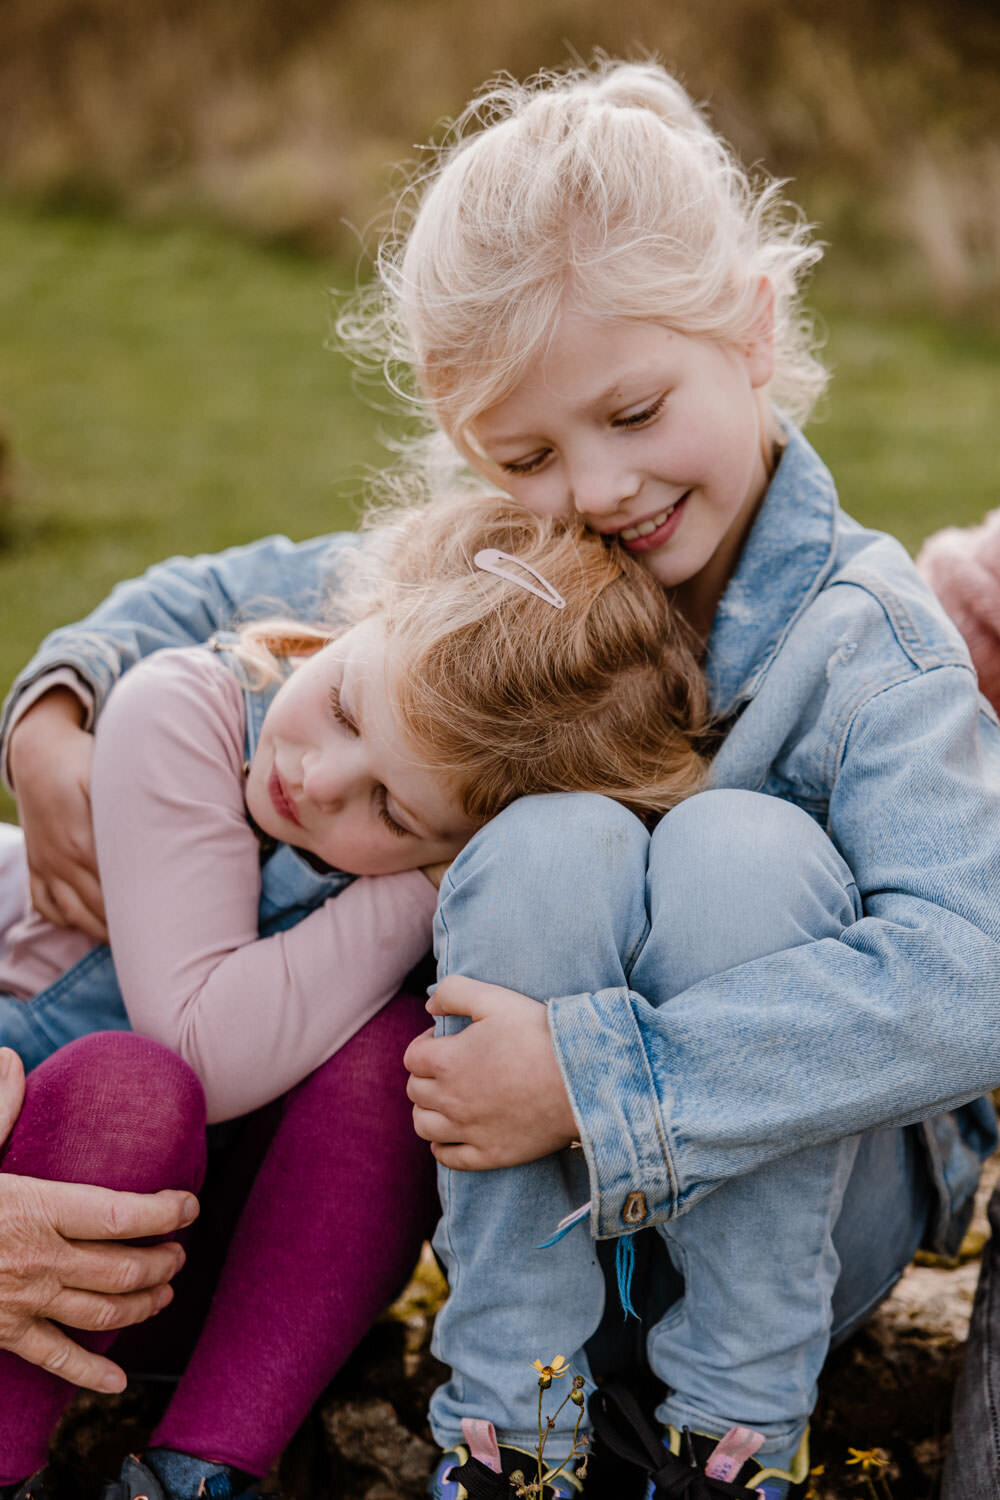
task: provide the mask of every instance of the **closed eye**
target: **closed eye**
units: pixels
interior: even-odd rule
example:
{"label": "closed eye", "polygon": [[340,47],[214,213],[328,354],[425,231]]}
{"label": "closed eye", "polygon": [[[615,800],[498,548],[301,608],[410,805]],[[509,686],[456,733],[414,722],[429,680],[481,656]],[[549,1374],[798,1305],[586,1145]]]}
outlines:
{"label": "closed eye", "polygon": [[329,701],[333,716],[336,722],[350,734],[354,737],[358,737],[360,731],[356,723],[345,710],[341,698],[339,686],[331,685],[329,689]]}
{"label": "closed eye", "polygon": [[385,787],[379,787],[377,795],[378,800],[377,813],[380,819],[390,832],[398,837],[405,837],[410,836],[412,831],[398,823],[389,812],[387,801],[387,791]]}
{"label": "closed eye", "polygon": [[499,466],[505,473],[513,475],[526,475],[534,473],[542,467],[550,456],[551,450],[545,449],[522,460],[501,461]]}
{"label": "closed eye", "polygon": [[652,404],[638,412],[630,413],[614,419],[612,426],[621,429],[639,428],[653,421],[661,412],[666,400],[666,393],[662,393]]}

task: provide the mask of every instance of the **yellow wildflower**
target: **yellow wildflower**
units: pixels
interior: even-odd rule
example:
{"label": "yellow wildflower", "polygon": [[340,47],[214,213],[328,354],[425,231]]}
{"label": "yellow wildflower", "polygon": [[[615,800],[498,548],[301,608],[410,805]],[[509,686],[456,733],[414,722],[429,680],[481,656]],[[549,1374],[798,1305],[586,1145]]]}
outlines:
{"label": "yellow wildflower", "polygon": [[556,1355],[549,1365],[543,1365],[539,1358],[533,1361],[533,1367],[538,1373],[538,1384],[542,1390],[548,1389],[554,1378],[558,1378],[569,1373],[569,1367],[565,1358],[561,1355]]}
{"label": "yellow wildflower", "polygon": [[862,1451],[849,1446],[848,1450],[849,1456],[847,1460],[848,1465],[860,1465],[865,1474],[888,1467],[890,1461],[888,1455],[881,1447]]}

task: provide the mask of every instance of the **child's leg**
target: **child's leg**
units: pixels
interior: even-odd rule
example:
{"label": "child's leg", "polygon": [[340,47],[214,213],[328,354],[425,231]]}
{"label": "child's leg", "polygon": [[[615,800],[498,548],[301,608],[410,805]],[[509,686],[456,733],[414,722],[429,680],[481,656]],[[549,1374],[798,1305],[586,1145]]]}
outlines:
{"label": "child's leg", "polygon": [[175,1396],[152,1443],[258,1475],[267,1470],[358,1340],[405,1282],[436,1213],[432,1156],[413,1132],[402,1057],[407,1045],[427,1024],[422,1000],[402,993],[336,1054],[285,1098],[280,1122],[242,1213],[205,1327]]}
{"label": "child's leg", "polygon": [[[527,799],[506,811],[467,846],[443,884],[438,911],[440,972],[461,972],[545,998],[626,983],[653,1003],[663,1003],[690,983],[771,950],[836,936],[857,914],[857,895],[848,870],[818,827],[802,812],[779,801],[746,793],[707,793],[671,813],[654,835],[658,855],[649,895],[658,916],[656,942],[646,943],[646,838],[637,822],[611,803],[592,797]],[[432,1424],[441,1446],[453,1446],[463,1417],[488,1417],[506,1442],[534,1446],[535,1392],[526,1364],[536,1354],[569,1356],[574,1368],[587,1375],[582,1345],[595,1329],[603,1302],[603,1283],[585,1231],[576,1229],[551,1250],[535,1251],[556,1220],[589,1194],[576,1152],[507,1171],[440,1174],[443,1216],[436,1240],[452,1286],[450,1299],[437,1319],[436,1352],[453,1367],[453,1376],[432,1401]],[[728,1370],[720,1309],[730,1312],[729,1293],[743,1289],[753,1303],[748,1255],[756,1249],[768,1265],[779,1217],[790,1213],[785,1173],[797,1184],[804,1165],[779,1164],[771,1181],[757,1173],[736,1180],[733,1192],[763,1191],[753,1233],[729,1210],[720,1188],[704,1204],[717,1205],[712,1222],[728,1247],[735,1242],[744,1258],[727,1256],[722,1282],[701,1283],[668,1320],[703,1315],[717,1351],[712,1370]],[[827,1246],[849,1180],[858,1141],[817,1150],[806,1174],[814,1214],[810,1275],[816,1272],[815,1260],[827,1281],[795,1318],[801,1329],[823,1308],[822,1332],[794,1337],[808,1345],[807,1363],[819,1369],[829,1328],[829,1303],[837,1268]],[[683,1260],[686,1237],[700,1244],[713,1210],[694,1209],[670,1226],[670,1242]],[[787,1392],[762,1421],[777,1445],[799,1423],[805,1396],[789,1418]],[[927,1211],[921,1192],[913,1216],[906,1217],[913,1196],[904,1190],[900,1235],[904,1264]],[[747,1079],[747,1087],[794,1088],[794,1079]],[[562,1458],[569,1431],[556,1430],[547,1450]],[[658,1374],[672,1356],[654,1339]],[[720,1036],[720,1048],[739,1047],[738,1036]],[[721,1104],[719,1118],[704,1125],[726,1134]],[[671,1373],[688,1381],[683,1355]]]}
{"label": "child's leg", "polygon": [[[809,1149],[726,1183],[660,1230],[685,1281],[684,1294],[648,1336],[650,1364],[671,1391],[658,1413],[663,1421],[720,1436],[735,1421],[764,1432],[770,1461],[785,1465],[796,1448],[815,1401],[815,1385],[828,1349],[836,1297],[838,1325],[857,1321],[882,1298],[918,1245],[930,1205],[914,1132],[889,1130]],[[651,935],[631,974],[631,987],[658,1005],[700,980],[758,956],[821,939],[835,940],[861,913],[851,873],[816,823],[792,805],[741,792],[716,792],[691,800],[667,816],[653,836],[649,864]],[[779,1094],[796,1080],[760,1075],[747,1078],[747,1087]],[[739,1045],[738,1035],[722,1035],[720,1049]],[[717,1129],[726,1130],[724,1102],[720,1101]]]}
{"label": "child's leg", "polygon": [[[154,1192],[166,1187],[199,1190],[204,1167],[204,1100],[199,1081],[182,1060],[155,1042],[125,1032],[86,1037],[50,1058],[29,1077],[21,1115],[0,1155],[0,1171],[43,1179],[96,1184],[120,1190]],[[49,1437],[60,1414],[74,1394],[74,1387],[7,1352],[0,1352],[0,1484],[20,1481],[45,1463]],[[116,1334],[73,1334],[82,1345],[104,1352]]]}
{"label": "child's leg", "polygon": [[[582,1152],[570,1150],[517,1168],[477,1172],[438,1170],[443,1213],[434,1243],[448,1274],[451,1295],[435,1321],[434,1351],[452,1370],[451,1379],[432,1397],[431,1419],[436,1441],[446,1450],[461,1440],[460,1420],[467,1417],[492,1420],[503,1442],[532,1449],[537,1441],[537,1386],[530,1364],[561,1354],[571,1359],[574,1373],[590,1374],[583,1347],[601,1320],[605,1283],[586,1224],[576,1228],[550,1249],[539,1249],[563,1216],[591,1196]],[[637,818],[601,796],[559,796],[527,798],[503,811],[464,848],[442,883],[435,931],[439,974],[458,973],[511,987],[540,999],[626,984],[627,968],[641,948],[648,930],[644,897],[648,836]],[[576,1408],[569,1404],[545,1451],[559,1460],[567,1454]],[[446,1030],[458,1030],[461,1020],[447,1017]]]}

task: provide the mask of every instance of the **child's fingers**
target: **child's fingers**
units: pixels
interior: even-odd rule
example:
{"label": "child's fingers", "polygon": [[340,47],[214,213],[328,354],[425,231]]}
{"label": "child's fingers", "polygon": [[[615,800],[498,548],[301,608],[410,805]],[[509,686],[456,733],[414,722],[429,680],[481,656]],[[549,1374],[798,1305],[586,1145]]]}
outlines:
{"label": "child's fingers", "polygon": [[99,882],[82,867],[75,872],[75,883],[56,878],[50,879],[44,889],[48,910],[43,910],[36,897],[34,883],[32,887],[32,896],[36,906],[48,920],[56,920],[58,925],[78,928],[99,943],[107,941],[107,931],[104,919],[103,899]]}
{"label": "child's fingers", "polygon": [[478,1148],[467,1143],[455,1144],[446,1144],[432,1143],[431,1150],[436,1160],[442,1165],[449,1168],[463,1171],[482,1170],[491,1164],[482,1158],[483,1154]]}
{"label": "child's fingers", "polygon": [[431,1044],[436,1039],[433,1025],[410,1043],[404,1054],[403,1061],[410,1074],[428,1077],[433,1076],[433,1062],[435,1052]]}
{"label": "child's fingers", "polygon": [[441,980],[426,1006],[431,1015],[457,1015],[476,1020],[482,1020],[505,1006],[511,998],[524,999],[505,988],[459,975],[451,975]]}
{"label": "child's fingers", "polygon": [[415,1133],[422,1139],[435,1143],[457,1144],[460,1140],[460,1134],[455,1125],[448,1117],[436,1110],[415,1104],[413,1111],[413,1121]]}

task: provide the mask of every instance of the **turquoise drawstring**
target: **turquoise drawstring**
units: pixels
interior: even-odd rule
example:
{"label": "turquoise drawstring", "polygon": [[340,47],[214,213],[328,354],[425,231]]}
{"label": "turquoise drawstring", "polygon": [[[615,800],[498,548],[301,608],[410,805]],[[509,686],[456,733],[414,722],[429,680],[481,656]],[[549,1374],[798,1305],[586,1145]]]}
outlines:
{"label": "turquoise drawstring", "polygon": [[616,1250],[616,1272],[619,1297],[626,1322],[629,1316],[639,1319],[631,1300],[631,1290],[635,1264],[635,1255],[634,1236],[628,1235],[618,1238]]}

